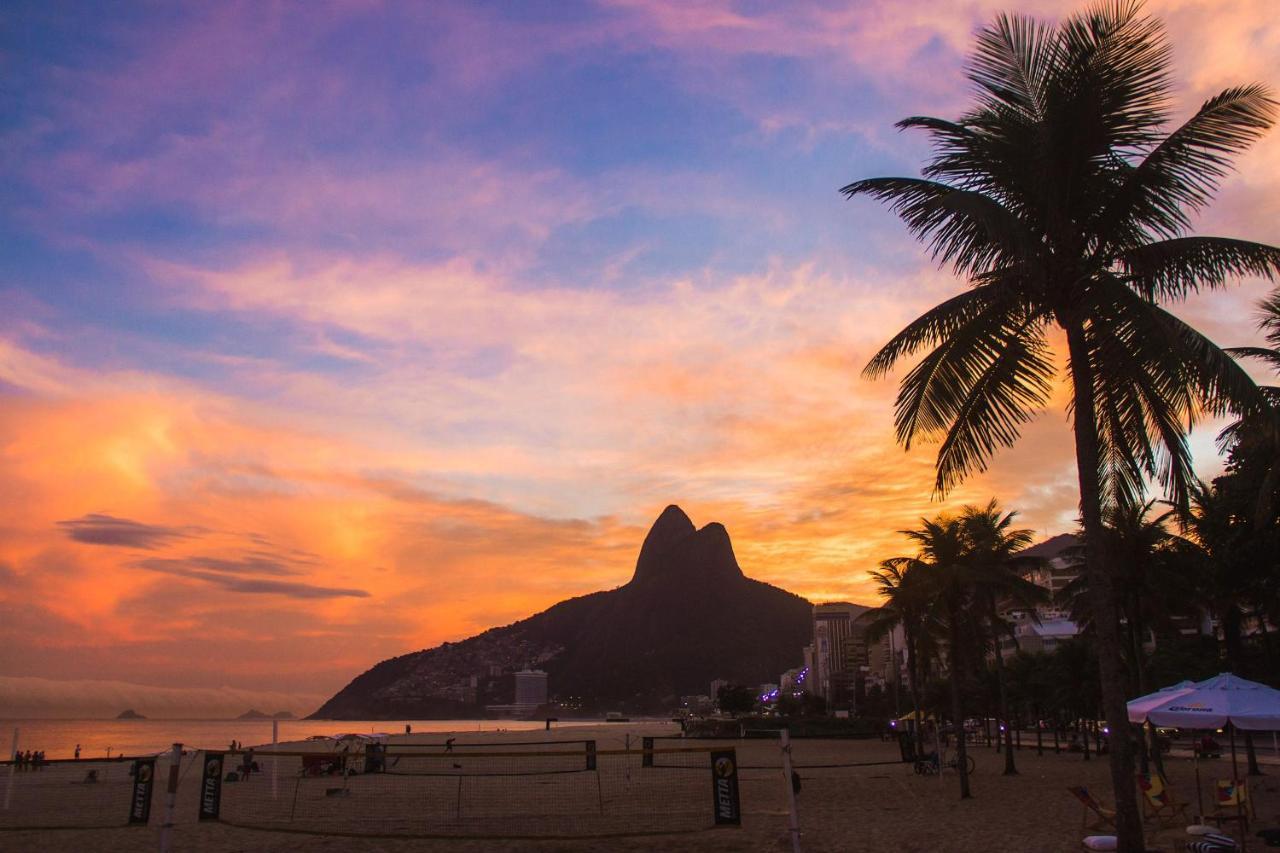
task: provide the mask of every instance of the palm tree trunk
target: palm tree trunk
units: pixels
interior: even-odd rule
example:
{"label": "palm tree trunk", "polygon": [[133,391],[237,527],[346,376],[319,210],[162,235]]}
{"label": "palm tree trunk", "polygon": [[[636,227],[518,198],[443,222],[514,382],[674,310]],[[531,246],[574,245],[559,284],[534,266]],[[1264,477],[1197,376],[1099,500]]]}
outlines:
{"label": "palm tree trunk", "polygon": [[1074,408],[1073,429],[1075,440],[1082,520],[1086,542],[1086,566],[1099,664],[1102,700],[1111,736],[1109,759],[1115,802],[1119,853],[1141,853],[1145,849],[1142,823],[1134,785],[1134,750],[1126,709],[1126,674],[1124,670],[1112,578],[1105,546],[1100,475],[1100,445],[1097,428],[1093,372],[1082,324],[1070,323],[1066,328],[1073,386]]}
{"label": "palm tree trunk", "polygon": [[1002,775],[1018,775],[1012,748],[1012,733],[1009,719],[1007,691],[1000,638],[996,627],[998,618],[994,599],[994,595],[990,595],[988,605],[995,655],[995,667],[998,691],[999,708],[998,713],[1005,722],[1005,767]]}
{"label": "palm tree trunk", "polygon": [[917,659],[916,648],[917,644],[914,631],[904,631],[906,635],[910,689],[914,715],[914,730],[913,734],[915,753],[917,758],[923,754],[922,745],[922,718],[919,687],[919,663]]}
{"label": "palm tree trunk", "polygon": [[961,641],[959,623],[959,609],[953,601],[948,603],[948,617],[950,633],[950,687],[953,722],[956,738],[957,771],[960,783],[960,795],[962,799],[971,798],[966,759],[967,754],[964,733],[964,722],[960,688],[961,668]]}
{"label": "palm tree trunk", "polygon": [[[1141,696],[1147,694],[1144,661],[1144,649],[1145,629],[1140,617],[1140,605],[1136,595],[1131,595],[1129,606],[1130,641],[1132,660],[1132,671],[1134,682],[1134,695]],[[1139,770],[1142,775],[1150,777],[1149,741],[1147,729],[1144,725],[1139,730],[1139,735],[1136,740],[1138,751]],[[1134,585],[1135,589],[1143,587],[1144,582],[1139,579]]]}
{"label": "palm tree trunk", "polygon": [[1153,763],[1161,777],[1166,776],[1162,755],[1160,738],[1158,730],[1154,725],[1148,722],[1145,727],[1149,732],[1149,740],[1151,744],[1151,758]]}

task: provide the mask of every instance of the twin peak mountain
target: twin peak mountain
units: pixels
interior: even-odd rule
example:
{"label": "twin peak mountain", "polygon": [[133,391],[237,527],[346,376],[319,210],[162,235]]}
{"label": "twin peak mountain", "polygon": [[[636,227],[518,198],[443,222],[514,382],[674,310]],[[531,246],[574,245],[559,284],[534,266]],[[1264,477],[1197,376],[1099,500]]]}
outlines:
{"label": "twin peak mountain", "polygon": [[528,667],[547,671],[549,692],[565,701],[572,696],[585,711],[621,708],[639,712],[668,710],[679,695],[706,693],[713,678],[751,685],[775,682],[782,671],[798,665],[812,632],[812,604],[799,596],[742,575],[725,526],[714,522],[698,530],[678,506],[665,508],[644,539],[632,579],[624,586],[563,601],[542,612],[508,626],[491,629],[469,639],[389,659],[359,676],[321,707],[313,717],[337,719],[455,718],[480,714],[484,705],[510,702],[510,672]]}

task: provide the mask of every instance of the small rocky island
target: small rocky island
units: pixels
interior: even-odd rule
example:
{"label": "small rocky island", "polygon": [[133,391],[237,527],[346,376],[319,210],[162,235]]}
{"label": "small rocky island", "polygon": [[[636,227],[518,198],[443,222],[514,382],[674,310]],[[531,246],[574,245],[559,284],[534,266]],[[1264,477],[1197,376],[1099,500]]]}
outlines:
{"label": "small rocky island", "polygon": [[143,720],[148,719],[143,715],[140,714],[135,710],[131,708],[122,711],[117,715],[116,719],[121,720]]}
{"label": "small rocky island", "polygon": [[278,711],[273,714],[269,714],[255,709],[251,709],[235,718],[238,720],[268,720],[273,719],[277,720],[294,719],[293,713],[289,711]]}

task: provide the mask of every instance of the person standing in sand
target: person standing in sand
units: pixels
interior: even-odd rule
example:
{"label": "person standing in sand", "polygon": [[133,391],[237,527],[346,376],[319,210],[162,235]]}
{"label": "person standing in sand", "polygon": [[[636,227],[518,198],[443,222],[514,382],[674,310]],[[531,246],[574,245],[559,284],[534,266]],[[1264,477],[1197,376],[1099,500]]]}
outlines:
{"label": "person standing in sand", "polygon": [[74,760],[79,761],[81,756],[81,746],[78,742],[74,749]]}

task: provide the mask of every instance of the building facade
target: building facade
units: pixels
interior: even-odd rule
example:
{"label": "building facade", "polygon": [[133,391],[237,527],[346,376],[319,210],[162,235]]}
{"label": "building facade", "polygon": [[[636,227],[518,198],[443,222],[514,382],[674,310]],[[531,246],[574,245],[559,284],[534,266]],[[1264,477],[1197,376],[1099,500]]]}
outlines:
{"label": "building facade", "polygon": [[518,706],[529,706],[533,708],[547,703],[548,693],[548,674],[544,671],[526,669],[515,673],[514,704]]}

